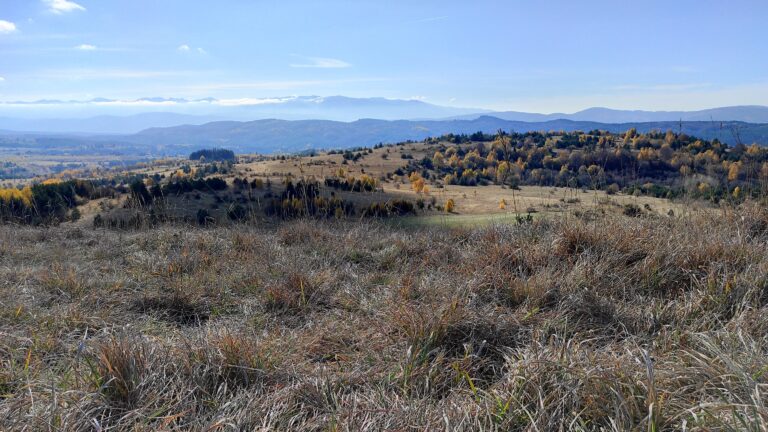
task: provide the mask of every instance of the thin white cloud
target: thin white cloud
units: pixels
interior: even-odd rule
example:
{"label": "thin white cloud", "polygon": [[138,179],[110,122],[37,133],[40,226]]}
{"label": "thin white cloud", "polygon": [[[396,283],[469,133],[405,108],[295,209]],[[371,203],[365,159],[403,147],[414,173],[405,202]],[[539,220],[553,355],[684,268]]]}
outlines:
{"label": "thin white cloud", "polygon": [[61,14],[70,12],[75,11],[86,11],[85,7],[79,4],[69,0],[42,0],[48,6],[48,11],[57,14]]}
{"label": "thin white cloud", "polygon": [[0,76],[0,83],[4,82],[5,81],[7,80],[5,78]]}
{"label": "thin white cloud", "polygon": [[168,106],[173,106],[178,105],[178,102],[171,100],[163,100],[159,101],[147,100],[109,100],[106,101],[83,102],[83,104],[90,104],[98,106],[138,106],[145,107]]}
{"label": "thin white cloud", "polygon": [[178,45],[177,50],[178,52],[187,53],[194,53],[192,52],[202,55],[206,55],[208,54],[206,50],[204,48],[200,47],[193,47],[187,44],[183,44],[179,46]]}
{"label": "thin white cloud", "polygon": [[297,68],[346,68],[352,65],[344,61],[338,59],[317,57],[305,57],[305,63],[295,64],[290,64],[290,67]]}
{"label": "thin white cloud", "polygon": [[17,29],[16,25],[12,22],[3,20],[0,20],[0,34],[9,34],[15,32]]}
{"label": "thin white cloud", "polygon": [[294,97],[286,97],[284,98],[250,98],[228,99],[224,99],[218,100],[214,103],[221,106],[245,106],[256,105],[279,104],[286,102],[297,99]]}
{"label": "thin white cloud", "polygon": [[76,45],[75,49],[85,51],[93,51],[97,49],[97,47],[93,45],[89,44],[82,44],[77,46]]}

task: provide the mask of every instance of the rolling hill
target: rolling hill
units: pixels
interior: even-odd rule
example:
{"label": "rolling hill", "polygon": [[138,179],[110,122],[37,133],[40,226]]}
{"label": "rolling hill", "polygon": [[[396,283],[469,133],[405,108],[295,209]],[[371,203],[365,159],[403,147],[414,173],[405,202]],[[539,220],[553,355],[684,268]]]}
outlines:
{"label": "rolling hill", "polygon": [[544,114],[510,111],[495,112],[473,108],[441,106],[418,100],[380,98],[356,98],[341,96],[290,96],[270,98],[217,99],[213,98],[189,99],[152,97],[132,100],[119,100],[99,98],[85,101],[64,101],[56,100],[0,102],[0,129],[49,133],[132,134],[149,128],[185,125],[198,125],[221,120],[246,122],[256,120],[280,119],[287,120],[327,120],[349,122],[363,119],[398,120],[475,120],[488,115],[504,120],[536,123],[560,120],[606,123],[687,122],[702,122],[738,121],[749,123],[768,123],[768,106],[742,106],[722,107],[696,111],[656,111],[618,110],[606,108],[590,108],[573,113],[558,113]]}
{"label": "rolling hill", "polygon": [[290,120],[316,119],[342,121],[352,121],[364,118],[374,118],[387,120],[410,119],[436,119],[469,114],[477,117],[490,111],[476,108],[466,108],[441,106],[418,100],[380,98],[356,98],[341,96],[291,96],[289,97],[264,98],[216,99],[143,98],[133,100],[95,99],[84,101],[64,101],[56,100],[0,102],[0,129],[42,132],[119,133],[126,134],[135,133],[147,128],[206,123],[217,120],[244,121],[275,118]]}
{"label": "rolling hill", "polygon": [[[505,120],[490,116],[483,116],[473,120],[417,121],[392,121],[367,119],[350,122],[341,122],[322,120],[303,120],[295,121],[268,119],[245,122],[225,121],[161,128],[151,128],[132,135],[101,135],[89,136],[69,134],[34,134],[8,133],[0,136],[0,147],[40,151],[54,148],[63,149],[71,154],[99,152],[129,155],[172,155],[187,154],[190,150],[208,147],[225,147],[241,153],[248,152],[272,153],[279,152],[295,152],[310,149],[337,149],[421,139],[451,133],[473,133],[479,131],[492,134],[499,130],[521,132],[559,130],[567,131],[600,129],[618,133],[634,127],[640,132],[673,130],[678,132],[679,122],[654,122],[613,124],[565,120],[555,120],[543,122],[525,122]],[[755,124],[740,122],[682,122],[682,132],[706,139],[717,139],[730,144],[736,143],[738,137],[744,143],[768,144],[768,124]]]}
{"label": "rolling hill", "polygon": [[[197,126],[180,126],[168,128],[152,128],[122,139],[144,146],[160,144],[168,148],[195,148],[216,146],[229,148],[242,152],[259,152],[268,153],[278,151],[290,152],[314,148],[345,148],[359,146],[369,146],[382,142],[395,142],[407,140],[420,140],[449,133],[472,133],[478,131],[493,133],[499,130],[522,132],[542,130],[562,130],[566,131],[599,129],[615,132],[622,132],[633,127],[642,132],[654,130],[678,130],[679,122],[657,122],[612,124],[565,120],[555,120],[544,122],[531,122],[509,121],[490,116],[483,116],[473,120],[421,121],[391,121],[364,119],[352,122],[341,122],[314,120],[293,121],[279,120],[260,120],[248,122],[214,122]],[[768,126],[738,122],[716,123],[706,122],[683,122],[682,132],[708,139],[717,138],[724,142],[734,144],[736,140],[733,131],[737,131],[742,142],[768,144]]]}

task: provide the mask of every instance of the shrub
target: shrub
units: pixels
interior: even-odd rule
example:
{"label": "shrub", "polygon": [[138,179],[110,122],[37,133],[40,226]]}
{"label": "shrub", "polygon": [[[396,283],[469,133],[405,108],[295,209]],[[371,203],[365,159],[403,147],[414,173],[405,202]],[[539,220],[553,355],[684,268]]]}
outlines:
{"label": "shrub", "polygon": [[643,213],[642,209],[637,205],[635,204],[629,203],[631,204],[625,204],[622,211],[624,215],[632,217],[637,217],[642,215]]}
{"label": "shrub", "polygon": [[212,222],[213,222],[213,219],[210,214],[206,209],[201,208],[197,210],[196,216],[196,220],[198,224],[203,226],[207,225]]}
{"label": "shrub", "polygon": [[245,207],[240,204],[232,204],[227,210],[227,215],[231,220],[236,221],[241,221],[246,219],[248,215],[248,211]]}
{"label": "shrub", "polygon": [[411,214],[417,214],[414,205],[410,201],[397,199],[384,202],[376,202],[362,208],[361,212],[364,217],[382,217],[403,216]]}

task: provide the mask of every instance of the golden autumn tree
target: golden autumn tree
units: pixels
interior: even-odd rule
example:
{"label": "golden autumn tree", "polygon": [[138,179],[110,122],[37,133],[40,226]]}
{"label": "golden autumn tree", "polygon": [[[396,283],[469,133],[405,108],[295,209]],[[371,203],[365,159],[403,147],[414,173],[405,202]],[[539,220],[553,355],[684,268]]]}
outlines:
{"label": "golden autumn tree", "polygon": [[446,203],[445,208],[446,212],[451,213],[455,210],[455,203],[453,199],[451,198],[449,198]]}
{"label": "golden autumn tree", "polygon": [[0,204],[5,203],[9,203],[12,201],[18,201],[22,202],[24,206],[30,207],[32,204],[32,192],[31,187],[27,186],[22,189],[12,188],[0,189]]}
{"label": "golden autumn tree", "polygon": [[419,173],[414,171],[414,172],[410,174],[409,179],[411,183],[411,187],[416,193],[420,193],[424,192],[424,188],[426,187],[426,182]]}
{"label": "golden autumn tree", "polygon": [[728,168],[728,181],[734,181],[738,180],[741,170],[741,162],[735,162],[730,164]]}
{"label": "golden autumn tree", "polygon": [[435,167],[441,167],[444,165],[445,161],[444,155],[439,151],[436,151],[433,156],[432,161]]}

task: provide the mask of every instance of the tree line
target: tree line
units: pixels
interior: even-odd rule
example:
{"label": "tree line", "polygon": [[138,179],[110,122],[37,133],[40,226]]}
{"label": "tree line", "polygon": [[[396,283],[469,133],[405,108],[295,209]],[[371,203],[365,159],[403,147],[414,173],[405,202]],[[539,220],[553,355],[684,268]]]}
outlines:
{"label": "tree line", "polygon": [[768,149],[757,145],[746,146],[742,144],[731,147],[717,140],[708,141],[670,131],[642,134],[632,128],[623,134],[614,134],[602,131],[578,132],[555,132],[499,133],[489,142],[485,136],[471,135],[481,141],[469,140],[469,136],[451,137],[461,145],[446,145],[444,141],[433,139],[439,145],[433,155],[412,161],[404,171],[410,174],[417,172],[423,177],[442,184],[471,186],[497,184],[513,187],[520,185],[535,185],[603,189],[611,192],[622,191],[671,198],[685,194],[716,201],[725,197],[742,199],[748,196],[764,196],[768,189]]}

